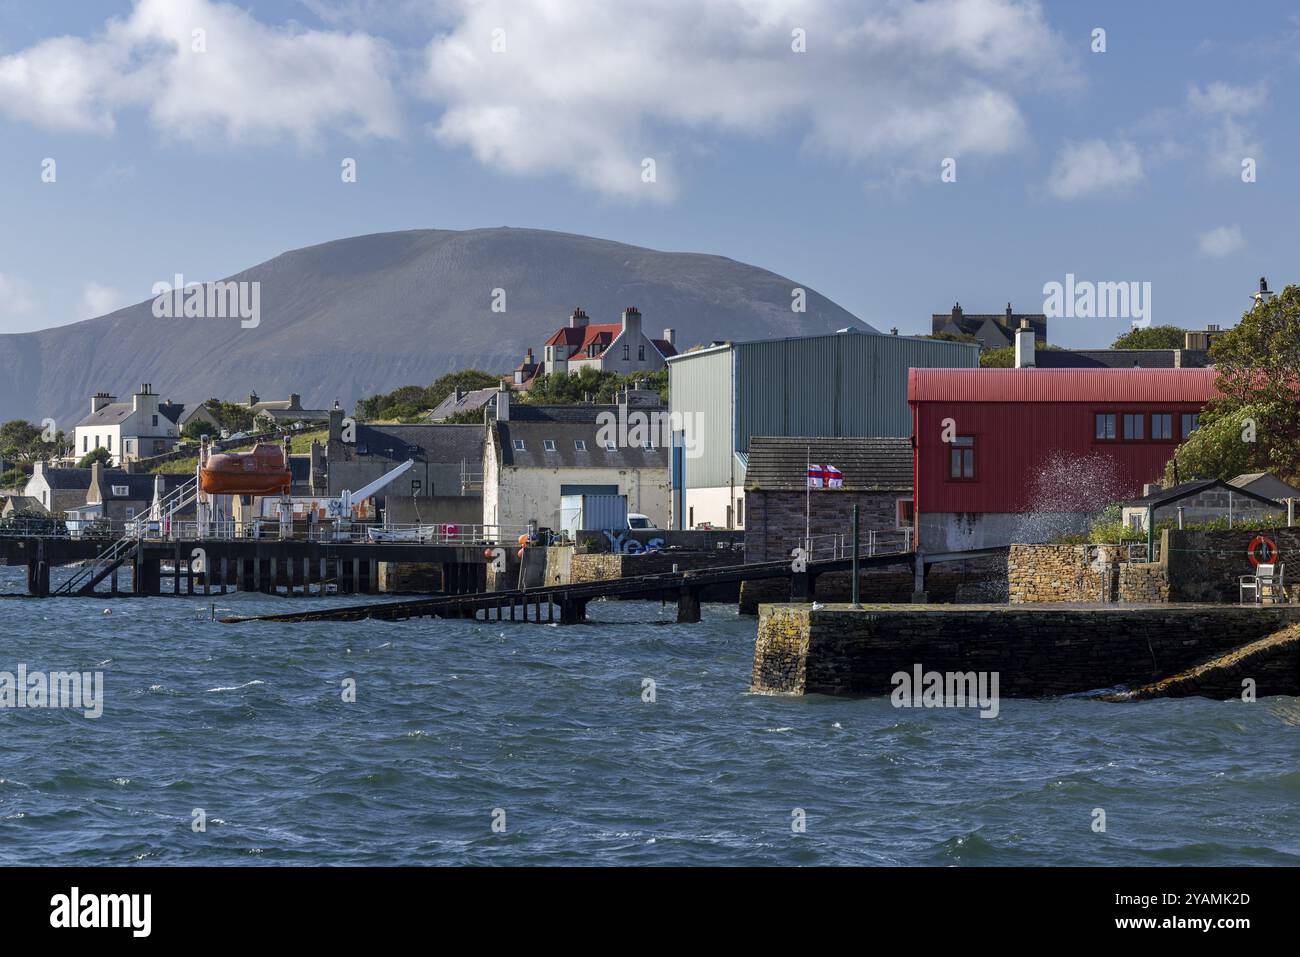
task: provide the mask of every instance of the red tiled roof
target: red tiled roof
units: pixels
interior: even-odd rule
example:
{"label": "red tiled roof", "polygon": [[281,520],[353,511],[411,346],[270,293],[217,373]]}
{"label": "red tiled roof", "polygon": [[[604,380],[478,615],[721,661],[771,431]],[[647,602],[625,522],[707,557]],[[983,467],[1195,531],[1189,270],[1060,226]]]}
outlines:
{"label": "red tiled roof", "polygon": [[1205,402],[1217,396],[1215,370],[1195,368],[1166,369],[1062,368],[1036,369],[914,369],[909,370],[908,397],[911,402],[946,401],[982,402]]}
{"label": "red tiled roof", "polygon": [[587,348],[594,343],[599,347],[596,355],[602,354],[613,339],[622,329],[621,324],[589,324],[578,328],[564,326],[546,341],[545,345],[565,345],[569,347],[569,353],[561,358],[587,357]]}

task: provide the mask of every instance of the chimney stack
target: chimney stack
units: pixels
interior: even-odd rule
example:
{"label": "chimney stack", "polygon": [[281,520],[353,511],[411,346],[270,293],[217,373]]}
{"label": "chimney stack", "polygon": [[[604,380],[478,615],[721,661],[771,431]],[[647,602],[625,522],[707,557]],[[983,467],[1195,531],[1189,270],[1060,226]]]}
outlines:
{"label": "chimney stack", "polygon": [[622,333],[625,338],[624,345],[639,346],[642,337],[641,324],[641,314],[635,305],[627,307],[623,312],[621,317],[622,327]]}
{"label": "chimney stack", "polygon": [[579,307],[574,309],[570,317],[569,327],[573,328],[580,328],[588,325],[588,316],[582,308]]}
{"label": "chimney stack", "polygon": [[675,348],[675,330],[672,328],[665,328],[663,332],[663,338],[667,343]]}
{"label": "chimney stack", "polygon": [[295,410],[301,409],[301,395],[296,393],[291,393],[289,397],[289,408]]}
{"label": "chimney stack", "polygon": [[102,408],[116,401],[116,397],[106,392],[100,392],[91,397],[91,413],[93,414]]}
{"label": "chimney stack", "polygon": [[328,441],[332,443],[341,441],[342,435],[342,425],[344,417],[344,412],[337,398],[330,412],[328,435]]}
{"label": "chimney stack", "polygon": [[496,417],[497,421],[509,421],[510,415],[510,390],[505,382],[501,381],[499,385],[496,401]]}
{"label": "chimney stack", "polygon": [[1035,347],[1035,334],[1027,320],[1022,320],[1020,328],[1016,331],[1014,344],[1016,368],[1032,368],[1036,366]]}

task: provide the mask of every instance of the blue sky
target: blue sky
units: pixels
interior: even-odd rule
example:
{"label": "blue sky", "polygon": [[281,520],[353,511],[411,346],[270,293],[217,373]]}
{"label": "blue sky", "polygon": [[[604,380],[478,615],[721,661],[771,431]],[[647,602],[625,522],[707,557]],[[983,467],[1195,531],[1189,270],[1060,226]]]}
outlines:
{"label": "blue sky", "polygon": [[[959,300],[967,311],[1041,310],[1044,283],[1065,279],[1151,282],[1153,322],[1198,327],[1237,321],[1260,274],[1277,289],[1297,277],[1296,93],[1300,70],[1300,19],[1290,3],[1097,2],[753,0],[687,2],[282,0],[233,5],[201,0],[0,2],[0,332],[25,331],[82,320],[149,297],[151,285],[181,272],[189,280],[220,278],[289,249],[352,235],[399,229],[523,226],[586,234],[662,249],[715,253],[760,265],[819,290],[879,329],[928,332],[929,316]],[[1124,320],[1058,319],[1049,336],[1060,345],[1104,345],[1128,324]],[[341,182],[342,158],[357,160],[357,183]],[[1256,161],[1257,181],[1242,183],[1241,159]],[[941,163],[956,159],[956,182],[940,182]],[[1092,52],[1093,28],[1105,29],[1106,52]],[[56,182],[41,182],[44,159],[56,160]],[[655,159],[655,182],[641,177],[645,157]],[[794,29],[804,30],[805,53],[792,50]]]}

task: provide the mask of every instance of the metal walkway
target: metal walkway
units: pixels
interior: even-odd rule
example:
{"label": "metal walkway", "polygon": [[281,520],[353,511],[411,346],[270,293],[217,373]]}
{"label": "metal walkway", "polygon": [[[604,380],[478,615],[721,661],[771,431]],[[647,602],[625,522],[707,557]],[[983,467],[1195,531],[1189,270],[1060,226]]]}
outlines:
{"label": "metal walkway", "polygon": [[[852,570],[852,556],[830,560],[808,561],[804,570],[796,572],[789,560],[713,567],[562,585],[443,596],[417,600],[362,604],[345,607],[271,615],[223,618],[222,622],[267,621],[277,622],[352,621],[365,619],[402,620],[425,617],[458,618],[479,618],[482,612],[482,620],[576,623],[584,620],[587,602],[604,597],[633,598],[660,597],[673,598],[678,602],[678,622],[700,621],[700,595],[706,587],[748,581],[787,578],[791,580],[792,600],[811,600],[818,575]],[[862,569],[912,562],[914,556],[910,551],[860,556],[858,566]]]}

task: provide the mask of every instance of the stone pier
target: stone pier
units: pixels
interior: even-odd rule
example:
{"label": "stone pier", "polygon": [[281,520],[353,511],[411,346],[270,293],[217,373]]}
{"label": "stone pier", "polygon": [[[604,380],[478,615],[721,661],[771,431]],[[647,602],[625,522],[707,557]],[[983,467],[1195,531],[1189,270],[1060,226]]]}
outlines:
{"label": "stone pier", "polygon": [[759,693],[884,695],[893,690],[892,675],[920,666],[928,672],[998,672],[1000,694],[1010,697],[1052,696],[1127,686],[1141,686],[1167,678],[1271,634],[1300,619],[1300,610],[1293,606],[1254,607],[1182,605],[1068,607],[1060,604],[1007,606],[867,605],[858,610],[846,605],[769,604],[761,606],[752,677],[752,690]]}

